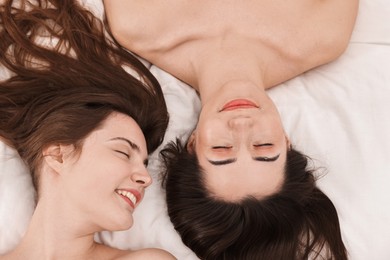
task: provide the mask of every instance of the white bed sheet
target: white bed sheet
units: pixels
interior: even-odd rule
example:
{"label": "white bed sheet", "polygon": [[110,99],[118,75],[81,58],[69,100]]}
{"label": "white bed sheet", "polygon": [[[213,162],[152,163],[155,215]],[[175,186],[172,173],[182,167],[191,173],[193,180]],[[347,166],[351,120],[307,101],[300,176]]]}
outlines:
{"label": "white bed sheet", "polygon": [[[387,19],[390,15],[390,0],[361,0],[356,26],[348,49],[338,60],[315,69],[268,91],[281,113],[286,131],[295,146],[313,158],[314,165],[320,168],[318,172],[322,176],[318,183],[320,187],[333,201],[339,213],[343,238],[352,260],[390,260],[390,188],[390,24]],[[157,152],[151,158],[150,171],[155,182],[148,188],[144,201],[134,213],[135,223],[131,230],[120,232],[104,232],[95,238],[108,244],[121,248],[159,247],[168,250],[178,258],[188,260],[197,259],[193,253],[181,243],[180,238],[174,230],[167,216],[163,190],[160,185],[160,167]],[[12,249],[19,241],[26,228],[34,207],[31,179],[23,164],[12,149],[0,142],[0,254]],[[153,65],[151,70],[161,83],[166,98],[171,119],[164,143],[179,137],[185,139],[195,125],[200,106],[199,100],[194,90]],[[83,0],[86,4],[101,16],[103,7],[100,0]],[[7,77],[5,70],[0,70],[0,77]]]}

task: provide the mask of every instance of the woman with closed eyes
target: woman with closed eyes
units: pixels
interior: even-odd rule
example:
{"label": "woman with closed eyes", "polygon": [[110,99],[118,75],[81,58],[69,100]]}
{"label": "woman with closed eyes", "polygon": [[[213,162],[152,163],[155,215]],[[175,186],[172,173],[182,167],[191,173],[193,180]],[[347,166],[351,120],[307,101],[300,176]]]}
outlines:
{"label": "woman with closed eyes", "polygon": [[[0,140],[14,148],[29,168],[37,195],[37,204],[28,227],[19,244],[0,258],[4,260],[41,259],[105,259],[175,259],[171,254],[161,249],[153,248],[134,250],[122,250],[95,242],[94,234],[103,230],[116,231],[129,229],[133,224],[133,213],[144,197],[145,189],[153,182],[147,170],[148,154],[154,151],[162,142],[168,122],[168,114],[160,86],[146,68],[134,57],[105,39],[100,21],[75,1],[6,1],[0,7],[1,30],[0,35],[0,63],[11,71],[11,78],[0,81]],[[142,81],[128,74],[122,66],[133,68]]]}
{"label": "woman with closed eyes", "polygon": [[337,212],[328,197],[316,187],[314,175],[307,167],[307,158],[293,148],[284,130],[277,108],[267,94],[267,90],[310,69],[329,62],[341,55],[348,44],[355,21],[358,5],[358,0],[338,1],[238,1],[160,1],[144,2],[129,0],[104,1],[107,19],[113,36],[121,45],[183,81],[198,91],[202,105],[197,126],[185,144],[179,141],[167,147],[162,153],[166,166],[165,183],[169,216],[184,243],[202,259],[304,259],[310,258],[347,259],[347,254],[341,238]]}

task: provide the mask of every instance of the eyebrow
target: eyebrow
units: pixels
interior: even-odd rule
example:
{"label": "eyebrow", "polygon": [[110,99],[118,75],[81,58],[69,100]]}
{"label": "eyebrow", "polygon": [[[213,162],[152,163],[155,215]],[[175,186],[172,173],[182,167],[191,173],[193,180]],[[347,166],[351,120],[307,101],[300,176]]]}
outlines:
{"label": "eyebrow", "polygon": [[219,166],[229,164],[236,162],[237,159],[235,158],[231,158],[233,159],[229,159],[218,161],[208,160],[212,165]]}
{"label": "eyebrow", "polygon": [[[208,160],[212,165],[218,166],[225,165],[233,163],[237,161],[237,158],[233,158],[229,159],[223,160],[218,161]],[[277,160],[280,156],[280,154],[277,155],[273,157],[253,157],[252,159],[256,161],[267,162],[273,162]]]}
{"label": "eyebrow", "polygon": [[128,139],[123,137],[116,137],[109,140],[119,140],[127,142],[130,146],[130,147],[138,152],[140,152],[140,147],[136,144]]}

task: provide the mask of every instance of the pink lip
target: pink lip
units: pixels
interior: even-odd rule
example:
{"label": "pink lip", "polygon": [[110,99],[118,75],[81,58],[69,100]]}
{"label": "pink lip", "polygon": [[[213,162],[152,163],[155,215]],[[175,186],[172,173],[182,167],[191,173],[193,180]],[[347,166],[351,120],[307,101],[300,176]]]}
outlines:
{"label": "pink lip", "polygon": [[257,105],[251,101],[250,101],[246,99],[235,99],[225,104],[221,110],[222,111],[226,111],[238,109],[245,109],[254,108],[258,108],[258,105]]}
{"label": "pink lip", "polygon": [[[137,205],[141,202],[142,198],[142,197],[141,193],[136,190],[132,189],[119,189],[122,190],[127,191],[131,193],[136,197],[137,201]],[[132,201],[128,198],[125,196],[119,195],[134,209],[135,209],[136,205],[134,205]]]}

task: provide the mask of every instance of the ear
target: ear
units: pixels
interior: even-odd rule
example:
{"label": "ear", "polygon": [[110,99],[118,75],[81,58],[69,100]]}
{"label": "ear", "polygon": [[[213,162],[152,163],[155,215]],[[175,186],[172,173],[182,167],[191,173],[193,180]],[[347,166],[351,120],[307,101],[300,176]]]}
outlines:
{"label": "ear", "polygon": [[195,136],[195,132],[194,130],[188,139],[186,146],[187,151],[192,154],[194,153],[195,149],[195,140],[196,134]]}
{"label": "ear", "polygon": [[62,167],[63,169],[64,160],[69,153],[70,151],[70,145],[52,144],[45,148],[42,153],[44,162],[52,169],[56,172],[60,174]]}

